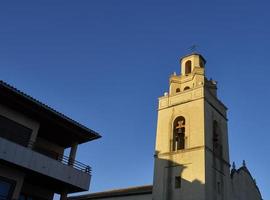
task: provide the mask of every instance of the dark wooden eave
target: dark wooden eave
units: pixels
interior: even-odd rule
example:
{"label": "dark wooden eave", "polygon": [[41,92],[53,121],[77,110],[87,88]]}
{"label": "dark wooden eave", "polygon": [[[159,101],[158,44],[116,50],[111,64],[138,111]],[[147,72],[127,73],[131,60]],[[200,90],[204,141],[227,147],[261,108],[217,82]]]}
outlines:
{"label": "dark wooden eave", "polygon": [[[73,142],[84,143],[101,137],[98,133],[73,120],[43,103],[37,100],[3,81],[0,80],[0,103],[5,105],[24,114],[33,119],[39,122],[42,130],[44,130],[42,134],[46,137],[52,137],[64,147],[69,147]],[[51,129],[53,128],[54,132],[52,134]],[[46,134],[46,130],[48,130]]]}

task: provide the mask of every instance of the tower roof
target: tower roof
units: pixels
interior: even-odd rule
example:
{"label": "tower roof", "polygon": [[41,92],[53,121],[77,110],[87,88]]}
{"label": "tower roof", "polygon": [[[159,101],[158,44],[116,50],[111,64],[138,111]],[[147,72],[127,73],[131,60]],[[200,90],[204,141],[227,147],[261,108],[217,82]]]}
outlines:
{"label": "tower roof", "polygon": [[181,63],[182,59],[183,59],[190,56],[195,55],[199,56],[203,61],[205,65],[206,61],[207,62],[204,57],[200,54],[198,53],[195,52],[191,53],[181,57],[180,60]]}

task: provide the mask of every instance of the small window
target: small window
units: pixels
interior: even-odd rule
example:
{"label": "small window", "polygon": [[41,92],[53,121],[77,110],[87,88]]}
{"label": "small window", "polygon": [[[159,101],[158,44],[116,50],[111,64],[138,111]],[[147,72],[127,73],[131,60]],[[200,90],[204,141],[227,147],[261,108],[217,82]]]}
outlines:
{"label": "small window", "polygon": [[217,182],[217,188],[218,194],[221,194],[221,183],[219,182]]}
{"label": "small window", "polygon": [[216,156],[222,156],[223,152],[222,151],[222,145],[220,131],[218,122],[215,119],[213,122],[213,137],[212,135],[213,139],[213,151]]}
{"label": "small window", "polygon": [[175,188],[177,189],[181,188],[181,177],[180,176],[176,176],[175,179]]}
{"label": "small window", "polygon": [[191,87],[187,86],[184,88],[184,91],[187,90],[191,89],[189,88]]}
{"label": "small window", "polygon": [[179,93],[180,92],[180,88],[177,88],[176,91],[176,93]]}
{"label": "small window", "polygon": [[190,60],[186,62],[185,65],[185,74],[190,74],[191,72],[191,66],[192,64]]}

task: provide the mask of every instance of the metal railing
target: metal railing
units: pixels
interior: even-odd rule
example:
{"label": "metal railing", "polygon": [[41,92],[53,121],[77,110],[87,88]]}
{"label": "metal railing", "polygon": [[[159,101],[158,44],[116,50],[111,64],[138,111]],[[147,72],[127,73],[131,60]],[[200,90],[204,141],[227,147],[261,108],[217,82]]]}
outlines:
{"label": "metal railing", "polygon": [[87,165],[75,160],[70,158],[67,156],[63,155],[59,155],[59,157],[58,161],[59,161],[64,164],[67,165],[71,166],[76,169],[80,170],[86,173],[91,174],[91,167]]}
{"label": "metal railing", "polygon": [[35,145],[35,142],[31,140],[28,141],[28,144],[23,144],[17,141],[18,140],[13,140],[9,138],[7,138],[1,137],[3,138],[15,143],[16,143],[32,150],[36,152],[51,158],[57,161],[62,163],[62,164],[70,166],[85,173],[90,174],[91,174],[91,167],[87,165],[73,159],[69,158],[69,157],[47,149],[41,148]]}
{"label": "metal railing", "polygon": [[36,147],[34,143],[31,145],[30,145],[33,151],[35,151],[39,153],[47,156],[62,163],[62,164],[67,165],[73,167],[73,168],[89,174],[91,174],[91,167],[78,161],[71,158],[62,154],[60,154],[54,151],[38,147]]}

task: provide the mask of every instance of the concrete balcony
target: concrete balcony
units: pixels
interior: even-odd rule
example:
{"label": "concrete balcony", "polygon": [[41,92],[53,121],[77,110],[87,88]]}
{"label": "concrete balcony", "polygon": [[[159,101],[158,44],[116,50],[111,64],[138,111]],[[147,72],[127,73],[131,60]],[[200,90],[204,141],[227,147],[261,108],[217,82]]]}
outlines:
{"label": "concrete balcony", "polygon": [[61,159],[56,160],[33,150],[32,149],[15,143],[0,137],[0,161],[2,160],[11,164],[19,167],[25,169],[26,172],[33,172],[36,174],[38,174],[42,182],[42,178],[61,183],[69,186],[69,192],[85,191],[89,189],[91,174],[90,175],[91,170],[90,167],[83,164],[74,160],[70,160],[66,157],[61,156]]}

